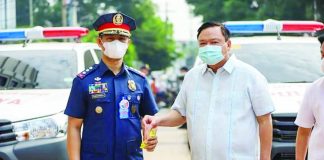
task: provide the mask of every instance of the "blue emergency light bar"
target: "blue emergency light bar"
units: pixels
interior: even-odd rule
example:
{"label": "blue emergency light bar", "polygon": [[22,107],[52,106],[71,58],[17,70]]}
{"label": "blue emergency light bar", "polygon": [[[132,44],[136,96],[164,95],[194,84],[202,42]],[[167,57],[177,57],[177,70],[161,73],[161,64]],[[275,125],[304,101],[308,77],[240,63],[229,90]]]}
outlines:
{"label": "blue emergency light bar", "polygon": [[320,22],[312,21],[281,21],[273,20],[269,19],[271,20],[261,21],[233,21],[225,22],[224,25],[229,29],[231,33],[279,33],[283,32],[288,33],[298,33],[313,32],[324,29],[324,24]]}
{"label": "blue emergency light bar", "polygon": [[26,39],[25,32],[24,30],[7,30],[5,31],[0,31],[0,40],[21,40]]}
{"label": "blue emergency light bar", "polygon": [[40,26],[32,28],[26,29],[20,29],[4,30],[0,30],[0,41],[24,40],[37,39],[54,39],[73,38],[79,38],[86,35],[88,33],[88,29],[87,28],[79,27],[51,27],[47,28],[39,27]]}

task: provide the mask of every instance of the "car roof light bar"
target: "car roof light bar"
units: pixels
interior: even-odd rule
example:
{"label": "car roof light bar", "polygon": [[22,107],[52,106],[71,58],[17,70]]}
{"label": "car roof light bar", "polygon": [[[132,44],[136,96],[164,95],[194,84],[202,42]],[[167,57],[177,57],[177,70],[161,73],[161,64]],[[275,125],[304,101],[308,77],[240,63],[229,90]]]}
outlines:
{"label": "car roof light bar", "polygon": [[20,29],[4,30],[0,30],[0,41],[21,40],[25,40],[46,39],[58,39],[75,38],[79,38],[88,34],[88,30],[87,28],[79,27],[53,27],[45,28],[38,26],[36,27],[25,29]]}
{"label": "car roof light bar", "polygon": [[269,19],[270,20],[262,21],[233,21],[225,22],[224,25],[228,28],[231,33],[276,33],[280,32],[287,33],[298,33],[315,32],[319,30],[324,29],[324,24],[320,22],[312,21],[280,21]]}

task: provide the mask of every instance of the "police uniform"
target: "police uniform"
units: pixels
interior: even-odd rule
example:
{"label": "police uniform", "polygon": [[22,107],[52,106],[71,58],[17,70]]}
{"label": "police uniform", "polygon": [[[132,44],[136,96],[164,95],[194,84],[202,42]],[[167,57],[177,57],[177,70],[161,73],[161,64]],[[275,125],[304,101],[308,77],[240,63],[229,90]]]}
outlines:
{"label": "police uniform", "polygon": [[[83,119],[83,130],[81,144],[81,160],[142,160],[143,158],[140,146],[142,140],[141,133],[141,118],[145,115],[154,115],[158,110],[147,80],[137,71],[123,64],[120,72],[116,75],[101,61],[100,63],[92,66],[79,74],[74,79],[70,95],[65,112],[66,115],[77,118]],[[126,15],[119,13],[101,15],[94,24],[94,28],[101,33],[108,34],[122,34],[130,36],[130,30],[135,30],[135,21]],[[115,18],[123,19],[117,24],[113,23]]]}

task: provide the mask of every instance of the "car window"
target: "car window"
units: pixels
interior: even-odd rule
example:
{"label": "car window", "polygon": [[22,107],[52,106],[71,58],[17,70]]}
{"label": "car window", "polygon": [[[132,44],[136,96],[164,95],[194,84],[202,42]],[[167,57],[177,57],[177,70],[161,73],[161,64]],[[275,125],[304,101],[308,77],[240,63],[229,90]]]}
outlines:
{"label": "car window", "polygon": [[102,57],[102,52],[103,51],[96,49],[94,50],[99,60],[100,61]]}
{"label": "car window", "polygon": [[95,64],[95,62],[92,55],[90,50],[87,50],[84,55],[84,58],[85,68],[88,68],[94,64]]}
{"label": "car window", "polygon": [[321,62],[320,60],[319,45],[315,43],[258,43],[256,44],[245,44],[237,45],[232,47],[232,52],[241,60],[253,66],[261,72],[267,78],[269,82],[275,83],[279,82],[286,83],[301,82],[299,83],[307,82],[311,82],[319,78],[322,74],[320,70],[320,66]]}
{"label": "car window", "polygon": [[34,50],[32,51],[0,51],[0,88],[3,89],[30,88],[55,89],[66,88],[70,88],[72,84],[73,79],[77,73],[77,58],[75,53],[71,51],[60,51],[46,50],[40,51]]}

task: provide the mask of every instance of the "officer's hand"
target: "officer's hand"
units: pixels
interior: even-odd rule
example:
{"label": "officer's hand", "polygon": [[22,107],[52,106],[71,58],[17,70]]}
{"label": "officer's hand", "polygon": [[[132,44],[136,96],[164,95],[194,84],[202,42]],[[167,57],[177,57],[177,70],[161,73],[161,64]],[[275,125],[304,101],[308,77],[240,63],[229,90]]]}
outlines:
{"label": "officer's hand", "polygon": [[143,134],[144,140],[148,140],[149,138],[149,132],[150,132],[152,128],[156,128],[157,126],[157,120],[155,116],[152,116],[146,115],[142,120]]}
{"label": "officer's hand", "polygon": [[158,142],[157,137],[153,137],[155,138],[150,138],[146,140],[146,143],[147,145],[145,149],[149,152],[155,151],[154,150]]}

